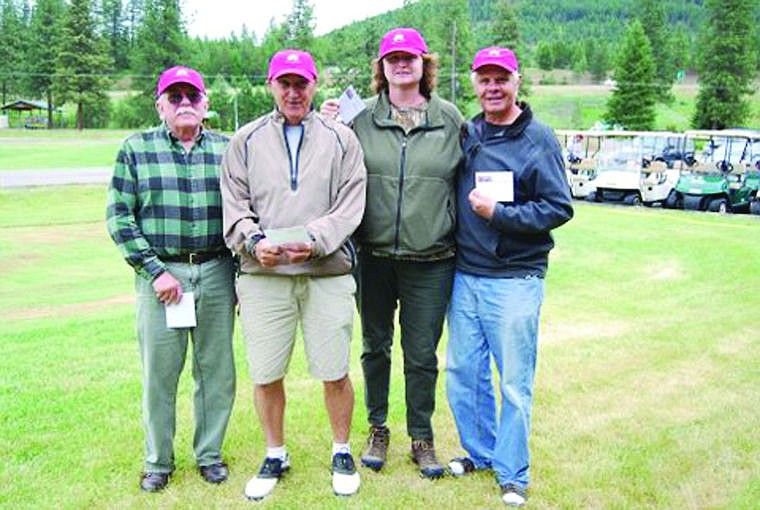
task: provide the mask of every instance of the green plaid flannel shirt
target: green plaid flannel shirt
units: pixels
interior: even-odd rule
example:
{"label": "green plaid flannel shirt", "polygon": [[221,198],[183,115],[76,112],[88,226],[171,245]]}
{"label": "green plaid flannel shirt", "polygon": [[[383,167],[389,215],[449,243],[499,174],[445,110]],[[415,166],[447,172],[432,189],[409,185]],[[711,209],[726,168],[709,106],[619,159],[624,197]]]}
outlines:
{"label": "green plaid flannel shirt", "polygon": [[186,153],[183,146],[164,125],[131,136],[126,140],[118,154],[108,192],[107,225],[109,233],[127,262],[144,278],[152,280],[166,270],[160,257],[224,249],[221,196],[219,182],[220,165],[229,138],[203,130],[190,152]]}

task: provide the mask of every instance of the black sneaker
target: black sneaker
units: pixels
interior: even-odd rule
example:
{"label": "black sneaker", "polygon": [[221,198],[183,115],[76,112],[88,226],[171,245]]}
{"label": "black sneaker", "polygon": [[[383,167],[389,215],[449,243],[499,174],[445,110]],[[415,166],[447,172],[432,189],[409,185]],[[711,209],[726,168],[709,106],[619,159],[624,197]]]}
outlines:
{"label": "black sneaker", "polygon": [[524,507],[528,498],[526,490],[514,484],[507,483],[501,486],[502,494],[502,500],[506,505],[519,508]]}
{"label": "black sneaker", "polygon": [[443,466],[438,461],[435,452],[434,444],[432,439],[426,439],[424,440],[413,440],[411,447],[411,458],[419,466],[421,476],[432,479],[436,479],[442,477],[445,471]]}
{"label": "black sneaker", "polygon": [[169,482],[170,473],[146,472],[141,477],[140,487],[143,491],[150,492],[159,492],[166,488]]}
{"label": "black sneaker", "polygon": [[246,485],[244,491],[246,498],[253,500],[260,500],[267,496],[272,491],[279,480],[290,468],[288,455],[283,459],[266,457],[257,475],[250,479]]}
{"label": "black sneaker", "polygon": [[360,485],[360,476],[356,469],[354,459],[350,453],[336,453],[332,459],[332,486],[335,494],[341,496],[347,496],[355,494],[358,490]]}
{"label": "black sneaker", "polygon": [[377,472],[381,470],[386,460],[388,446],[390,439],[390,431],[386,426],[382,425],[378,426],[372,425],[369,430],[369,435],[367,441],[367,446],[361,458],[361,464]]}

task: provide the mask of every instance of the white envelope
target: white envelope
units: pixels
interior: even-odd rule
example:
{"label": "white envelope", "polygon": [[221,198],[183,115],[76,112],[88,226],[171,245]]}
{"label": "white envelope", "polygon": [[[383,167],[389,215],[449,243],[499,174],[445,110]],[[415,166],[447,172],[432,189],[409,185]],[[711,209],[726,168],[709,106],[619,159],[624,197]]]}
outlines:
{"label": "white envelope", "polygon": [[195,304],[193,292],[186,292],[182,294],[180,302],[176,304],[165,304],[166,327],[171,329],[184,328],[191,328],[196,326]]}
{"label": "white envelope", "polygon": [[475,187],[485,195],[499,202],[514,202],[514,179],[513,172],[509,171],[480,171],[475,173]]}

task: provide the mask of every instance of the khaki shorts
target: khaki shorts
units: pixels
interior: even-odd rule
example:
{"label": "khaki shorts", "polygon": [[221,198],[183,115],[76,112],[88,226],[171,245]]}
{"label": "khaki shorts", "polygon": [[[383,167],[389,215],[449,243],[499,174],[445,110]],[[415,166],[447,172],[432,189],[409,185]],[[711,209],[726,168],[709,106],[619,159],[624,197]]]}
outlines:
{"label": "khaki shorts", "polygon": [[355,281],[351,275],[317,277],[307,275],[279,276],[240,274],[237,285],[243,336],[246,347],[250,376],[255,384],[267,384],[283,378],[287,371],[294,345],[297,325],[300,321],[304,341],[305,351],[310,373],[314,378],[325,381],[332,381],[342,379],[349,371],[350,344],[353,331]]}

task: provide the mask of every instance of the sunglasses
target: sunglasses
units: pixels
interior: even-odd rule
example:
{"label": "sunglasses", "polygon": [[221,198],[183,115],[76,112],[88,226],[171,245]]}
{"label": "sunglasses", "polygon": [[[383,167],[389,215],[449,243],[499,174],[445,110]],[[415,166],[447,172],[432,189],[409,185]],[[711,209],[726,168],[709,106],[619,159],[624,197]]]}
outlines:
{"label": "sunglasses", "polygon": [[168,93],[167,96],[168,101],[173,105],[180,105],[185,97],[194,106],[198,104],[202,100],[203,96],[200,92],[196,91],[191,91],[187,93],[180,92],[176,92]]}

